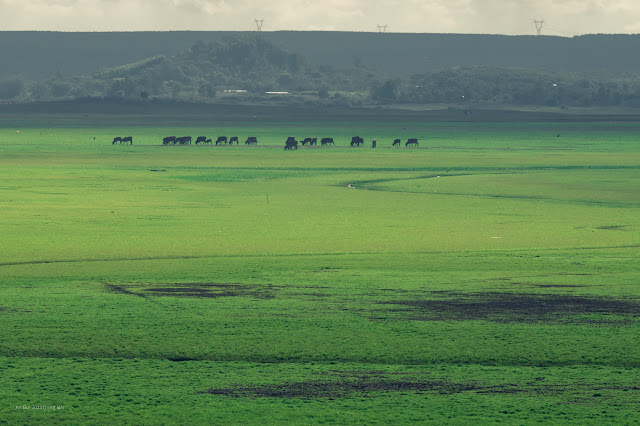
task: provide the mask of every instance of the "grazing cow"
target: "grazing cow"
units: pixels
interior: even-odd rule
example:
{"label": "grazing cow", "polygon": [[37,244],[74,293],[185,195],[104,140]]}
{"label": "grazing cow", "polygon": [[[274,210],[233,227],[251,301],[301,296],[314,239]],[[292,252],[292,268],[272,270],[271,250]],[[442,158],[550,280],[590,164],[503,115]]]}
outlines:
{"label": "grazing cow", "polygon": [[330,145],[335,145],[333,138],[321,138],[321,145],[327,145],[332,144]]}
{"label": "grazing cow", "polygon": [[315,137],[311,139],[310,145],[317,145],[317,137]]}
{"label": "grazing cow", "polygon": [[227,145],[227,137],[225,136],[219,136],[216,141],[215,143],[216,145],[223,144]]}
{"label": "grazing cow", "polygon": [[290,136],[286,141],[285,145],[284,150],[297,150],[298,148],[298,142],[294,137]]}
{"label": "grazing cow", "polygon": [[210,139],[206,139],[204,142],[204,144],[212,144],[212,140],[209,138]]}
{"label": "grazing cow", "polygon": [[409,138],[407,141],[405,146],[418,146],[418,139],[416,138]]}
{"label": "grazing cow", "polygon": [[122,145],[123,144],[127,144],[128,142],[131,146],[133,144],[131,135],[123,138],[121,140]]}
{"label": "grazing cow", "polygon": [[200,136],[196,138],[195,144],[198,145],[200,143],[206,143],[207,139],[205,136]]}
{"label": "grazing cow", "polygon": [[401,144],[401,139],[394,139],[393,145],[391,146],[400,146]]}
{"label": "grazing cow", "polygon": [[353,146],[360,146],[364,144],[364,139],[358,136],[353,136],[350,144],[353,148]]}
{"label": "grazing cow", "polygon": [[249,137],[248,138],[245,142],[246,145],[257,145],[257,137],[253,136]]}
{"label": "grazing cow", "polygon": [[305,137],[305,139],[301,141],[301,145],[304,146],[308,143],[310,146],[312,143],[312,138],[307,137],[306,139]]}
{"label": "grazing cow", "polygon": [[117,143],[121,143],[121,139],[123,138],[120,137],[115,137],[113,140],[112,145],[115,145]]}
{"label": "grazing cow", "polygon": [[238,137],[236,136],[234,136],[229,139],[229,143],[230,145],[234,143],[235,142],[237,146],[238,142],[239,144]]}
{"label": "grazing cow", "polygon": [[174,136],[169,136],[164,138],[163,139],[163,145],[167,145],[171,144],[175,145],[176,141],[176,137]]}
{"label": "grazing cow", "polygon": [[176,140],[177,144],[182,145],[187,145],[191,144],[192,138],[191,136],[184,136],[182,137],[176,138]]}

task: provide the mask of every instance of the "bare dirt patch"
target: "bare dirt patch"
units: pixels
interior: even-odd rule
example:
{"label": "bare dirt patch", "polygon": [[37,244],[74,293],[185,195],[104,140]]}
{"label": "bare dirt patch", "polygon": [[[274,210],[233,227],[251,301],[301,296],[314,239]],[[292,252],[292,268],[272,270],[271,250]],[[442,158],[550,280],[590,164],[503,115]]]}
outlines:
{"label": "bare dirt patch", "polygon": [[210,389],[197,393],[204,394],[221,395],[233,397],[246,397],[257,398],[261,397],[314,399],[319,398],[341,398],[353,396],[376,396],[372,394],[392,392],[435,392],[443,394],[449,394],[478,389],[478,386],[472,383],[456,383],[442,379],[434,380],[393,380],[382,377],[371,377],[369,378],[343,379],[338,381],[321,381],[317,380],[263,385],[244,387]]}
{"label": "bare dirt patch", "polygon": [[391,392],[402,393],[434,393],[446,395],[468,392],[480,394],[510,394],[525,393],[533,395],[559,395],[568,393],[569,399],[566,403],[577,403],[576,396],[577,390],[584,395],[599,391],[623,391],[633,393],[632,397],[636,398],[640,390],[637,386],[627,387],[612,383],[553,383],[540,378],[520,383],[503,383],[491,384],[475,381],[457,382],[444,378],[419,379],[414,377],[416,373],[394,373],[379,371],[333,371],[320,374],[329,378],[325,380],[313,380],[249,386],[242,386],[223,388],[211,388],[196,393],[226,396],[236,398],[260,398],[264,397],[309,399],[357,397],[373,397],[382,396]]}
{"label": "bare dirt patch", "polygon": [[587,287],[586,285],[582,285],[564,284],[535,284],[532,286],[540,288],[582,288]]}
{"label": "bare dirt patch", "polygon": [[398,319],[428,321],[452,320],[456,321],[473,320],[485,320],[499,322],[543,322],[622,324],[636,322],[640,319],[640,304],[637,300],[558,294],[512,293],[507,292],[471,293],[441,292],[428,299],[394,300],[379,302],[380,304],[390,306],[395,305],[399,308],[392,308],[388,312],[397,315]]}
{"label": "bare dirt patch", "polygon": [[123,285],[118,285],[111,283],[103,283],[109,292],[120,294],[131,295],[139,297],[145,298],[148,297],[144,294],[137,293],[129,290]]}
{"label": "bare dirt patch", "polygon": [[264,285],[252,284],[227,283],[137,283],[124,283],[118,284],[108,283],[104,283],[107,291],[120,294],[131,295],[148,299],[152,297],[166,296],[179,297],[208,298],[233,297],[252,297],[262,299],[270,299],[275,297],[275,292],[281,287],[269,284]]}
{"label": "bare dirt patch", "polygon": [[602,230],[619,230],[624,231],[629,226],[627,225],[605,225],[607,226],[603,226],[595,227],[595,229]]}
{"label": "bare dirt patch", "polygon": [[197,361],[199,361],[198,359],[189,357],[183,357],[180,356],[176,357],[172,357],[166,358],[170,361],[175,362]]}
{"label": "bare dirt patch", "polygon": [[231,297],[239,297],[237,296],[252,297],[262,299],[270,299],[275,297],[274,293],[278,287],[271,285],[237,284],[229,283],[174,283],[168,285],[166,284],[161,287],[151,287],[142,289],[147,295],[162,296],[208,298]]}

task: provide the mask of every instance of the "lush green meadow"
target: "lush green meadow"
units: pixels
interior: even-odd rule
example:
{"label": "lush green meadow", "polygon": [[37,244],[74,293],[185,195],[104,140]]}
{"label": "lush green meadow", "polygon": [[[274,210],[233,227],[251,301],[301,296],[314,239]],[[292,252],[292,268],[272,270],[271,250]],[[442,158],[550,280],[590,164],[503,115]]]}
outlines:
{"label": "lush green meadow", "polygon": [[[0,378],[0,419],[11,424],[43,423],[343,423],[638,423],[640,419],[640,119],[521,116],[458,118],[440,113],[357,112],[346,116],[250,111],[221,117],[150,114],[36,114],[0,116]],[[162,136],[258,136],[259,146],[161,146]],[[336,147],[307,147],[284,153],[284,140],[288,137],[335,137]],[[393,138],[419,137],[420,148],[391,148]],[[133,146],[111,145],[112,137],[132,135]],[[365,148],[347,147],[352,135],[364,137]]]}

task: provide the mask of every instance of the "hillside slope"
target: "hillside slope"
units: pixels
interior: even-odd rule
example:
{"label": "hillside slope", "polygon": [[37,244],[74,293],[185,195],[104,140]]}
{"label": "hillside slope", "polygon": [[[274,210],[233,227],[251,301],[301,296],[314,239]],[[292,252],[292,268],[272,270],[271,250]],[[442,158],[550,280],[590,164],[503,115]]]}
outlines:
{"label": "hillside slope", "polygon": [[[407,75],[450,68],[456,66],[472,66],[479,65],[526,68],[534,70],[583,72],[604,75],[634,72],[640,68],[640,35],[588,35],[576,37],[480,35],[462,34],[427,34],[280,31],[276,32],[261,32],[260,36],[308,59],[311,64],[345,68],[353,67],[354,63],[379,71]],[[66,33],[58,32],[0,32],[0,55],[3,59],[3,65],[0,69],[0,79],[18,75],[29,80],[44,79],[56,74],[69,77],[92,73],[104,68],[122,65],[158,55],[172,56],[200,41],[209,42],[244,33],[171,31],[161,32]]]}
{"label": "hillside slope", "polygon": [[349,69],[315,64],[304,55],[292,52],[256,32],[231,35],[213,42],[200,41],[172,56],[157,55],[123,65],[102,68],[96,72],[78,77],[65,78],[59,75],[35,82],[26,82],[19,78],[0,80],[0,101],[15,103],[81,99],[117,99],[131,101],[145,101],[217,103],[260,103],[298,105],[332,105],[353,106],[391,104],[454,104],[466,107],[485,104],[504,105],[586,106],[640,106],[640,75],[635,73],[594,79],[589,73],[556,72],[490,65],[460,66],[438,71],[428,71],[407,76],[385,72],[357,61]]}

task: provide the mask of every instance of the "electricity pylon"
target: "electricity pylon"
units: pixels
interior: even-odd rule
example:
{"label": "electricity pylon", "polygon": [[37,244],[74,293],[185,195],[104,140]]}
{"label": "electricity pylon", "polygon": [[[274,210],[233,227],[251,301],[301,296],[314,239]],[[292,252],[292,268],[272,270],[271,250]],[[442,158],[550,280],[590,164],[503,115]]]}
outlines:
{"label": "electricity pylon", "polygon": [[537,31],[537,35],[540,36],[542,27],[545,22],[544,20],[540,20],[540,21],[534,19],[534,21],[533,21]]}

